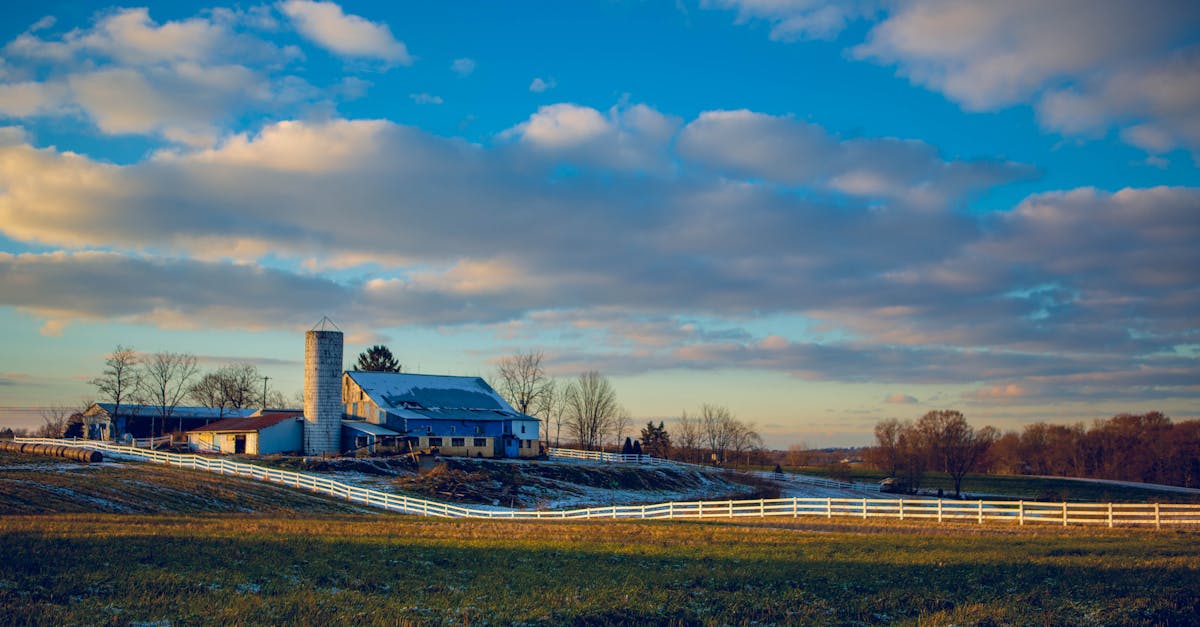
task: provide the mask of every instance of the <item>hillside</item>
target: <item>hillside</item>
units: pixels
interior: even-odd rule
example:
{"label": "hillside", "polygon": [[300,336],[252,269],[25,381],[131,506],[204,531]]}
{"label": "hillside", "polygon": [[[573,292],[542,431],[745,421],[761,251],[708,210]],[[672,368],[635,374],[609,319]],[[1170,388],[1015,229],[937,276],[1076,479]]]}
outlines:
{"label": "hillside", "polygon": [[0,515],[63,513],[291,513],[353,513],[378,511],[348,504],[333,498],[253,480],[229,477],[207,472],[181,469],[140,462],[106,461],[96,464],[86,464],[58,458],[0,452]]}
{"label": "hillside", "polygon": [[562,508],[708,499],[773,498],[779,495],[778,486],[742,475],[683,467],[661,466],[615,465],[573,461],[526,461],[444,458],[440,466],[428,474],[418,475],[404,459],[356,459],[276,458],[253,461],[261,464],[328,476],[338,481],[384,491],[458,503],[523,508],[557,509]]}

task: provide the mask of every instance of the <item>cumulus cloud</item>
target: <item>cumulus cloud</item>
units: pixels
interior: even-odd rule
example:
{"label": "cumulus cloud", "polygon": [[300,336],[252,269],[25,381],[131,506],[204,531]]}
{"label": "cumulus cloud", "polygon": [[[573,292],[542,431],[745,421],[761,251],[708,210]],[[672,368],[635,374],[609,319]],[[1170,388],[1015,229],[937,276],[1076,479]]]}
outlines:
{"label": "cumulus cloud", "polygon": [[761,179],[789,185],[815,185],[861,197],[891,198],[917,207],[940,207],[972,190],[985,189],[1001,183],[1032,177],[1036,172],[1031,167],[1014,163],[982,159],[974,161],[944,161],[933,146],[920,141],[883,138],[841,140],[817,125],[788,118],[742,110],[704,112],[681,131],[677,144],[680,155],[729,175],[752,179]]}
{"label": "cumulus cloud", "polygon": [[302,35],[334,53],[343,56],[377,59],[401,65],[411,65],[414,60],[404,43],[396,39],[387,24],[372,22],[358,15],[348,14],[336,3],[305,0],[288,0],[279,4],[281,11],[289,17]]}
{"label": "cumulus cloud", "polygon": [[542,93],[556,87],[556,81],[552,78],[547,80],[536,76],[532,81],[529,87],[529,91],[536,93]]}
{"label": "cumulus cloud", "polygon": [[[932,148],[861,138],[854,149],[815,126],[746,112],[733,120],[753,124],[730,137],[751,137],[804,167],[798,151],[812,143],[826,147],[837,167],[813,170],[783,186],[760,179],[793,175],[750,152],[719,161],[701,149],[720,145],[703,115],[687,125],[641,104],[604,110],[563,104],[541,109],[492,145],[471,143],[380,120],[285,121],[199,149],[176,148],[131,165],[113,165],[51,148],[34,148],[19,129],[0,130],[0,233],[13,240],[81,251],[7,256],[0,260],[0,305],[20,308],[51,323],[48,330],[92,319],[132,320],[168,326],[307,324],[327,312],[368,329],[402,324],[494,326],[498,334],[551,329],[597,350],[557,355],[561,368],[593,360],[620,373],[666,368],[743,368],[785,371],[807,379],[955,384],[980,389],[1012,384],[1031,392],[1071,388],[1079,394],[1142,394],[1142,372],[1155,372],[1179,395],[1191,394],[1181,381],[1196,373],[1195,359],[1168,356],[1179,346],[1195,345],[1194,313],[1200,306],[1195,188],[1078,189],[1032,195],[1012,210],[980,214],[907,208],[908,199],[865,198],[833,188],[840,172],[876,169],[900,181],[920,180],[960,195],[962,183],[926,173],[951,167]],[[747,321],[774,314],[800,318],[807,336],[747,332]],[[834,201],[792,192],[791,185],[845,194]],[[267,259],[305,270],[270,270],[257,265]],[[681,303],[709,322],[677,318]],[[580,171],[562,176],[562,163],[575,163]],[[321,277],[325,268],[337,268],[338,281]]]}
{"label": "cumulus cloud", "polygon": [[210,146],[245,113],[270,109],[273,115],[285,115],[308,106],[360,95],[346,81],[323,90],[285,72],[287,66],[304,55],[296,46],[279,46],[265,39],[259,29],[276,28],[261,9],[239,12],[218,8],[184,20],[156,22],[145,8],[102,11],[91,25],[56,34],[33,27],[3,46],[4,65],[0,77],[0,115],[12,118],[53,117],[90,120],[102,133],[113,135],[144,135],[183,145]]}
{"label": "cumulus cloud", "polygon": [[630,106],[618,105],[605,112],[589,107],[570,103],[559,103],[542,107],[526,121],[502,133],[501,137],[515,137],[523,144],[539,153],[583,164],[595,164],[626,170],[661,170],[667,167],[667,152],[668,144],[681,122],[678,118],[664,114],[646,105],[638,104]]}
{"label": "cumulus cloud", "polygon": [[1127,0],[1072,0],[1048,3],[1031,0],[1000,2],[959,2],[936,0],[865,4],[817,1],[723,0],[709,6],[738,8],[739,21],[769,20],[773,40],[828,38],[838,33],[849,20],[863,18],[875,22],[864,41],[850,49],[851,57],[896,67],[899,74],[916,84],[942,93],[968,111],[990,111],[1017,104],[1033,105],[1044,128],[1065,134],[1096,136],[1116,127],[1128,142],[1154,153],[1179,148],[1200,149],[1200,109],[1197,105],[1197,54],[1190,37],[1200,26],[1200,5],[1182,0],[1131,2]]}
{"label": "cumulus cloud", "polygon": [[840,33],[847,23],[870,12],[873,1],[844,0],[830,3],[825,0],[705,0],[701,6],[737,9],[739,22],[762,20],[770,23],[770,39],[780,41],[793,41],[805,39],[831,39]]}

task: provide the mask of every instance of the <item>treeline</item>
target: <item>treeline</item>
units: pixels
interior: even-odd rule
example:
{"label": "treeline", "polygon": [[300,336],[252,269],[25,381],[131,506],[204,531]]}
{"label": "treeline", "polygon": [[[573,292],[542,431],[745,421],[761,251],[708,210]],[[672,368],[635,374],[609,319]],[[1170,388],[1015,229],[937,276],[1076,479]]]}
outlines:
{"label": "treeline", "polygon": [[1174,422],[1162,413],[1122,414],[1093,422],[1091,426],[1036,423],[1027,425],[1020,431],[1000,432],[989,425],[976,430],[967,423],[961,413],[952,409],[928,412],[917,421],[883,420],[875,426],[875,445],[864,452],[865,461],[893,477],[901,490],[918,489],[927,470],[947,472],[954,481],[956,494],[960,492],[962,477],[971,472],[1042,475],[1105,479],[1195,487],[1200,487],[1200,420]]}
{"label": "treeline", "polygon": [[990,468],[996,472],[1081,477],[1200,487],[1200,420],[1175,422],[1160,412],[1150,412],[1143,414],[1120,414],[1111,418],[1095,420],[1089,427],[1079,423],[1068,425],[1037,423],[1027,425],[1019,432],[1007,432],[989,450]]}

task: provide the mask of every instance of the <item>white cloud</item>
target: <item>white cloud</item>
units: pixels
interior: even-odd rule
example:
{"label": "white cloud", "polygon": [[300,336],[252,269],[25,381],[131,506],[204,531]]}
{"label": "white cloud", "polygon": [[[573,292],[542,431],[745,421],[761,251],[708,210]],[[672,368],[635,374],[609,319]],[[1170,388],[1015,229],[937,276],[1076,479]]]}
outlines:
{"label": "white cloud", "polygon": [[771,24],[770,39],[780,41],[795,41],[805,39],[831,39],[840,33],[847,23],[870,12],[873,2],[869,0],[840,0],[834,3],[823,0],[703,0],[702,6],[738,9],[738,22],[764,20]]}
{"label": "white cloud", "polygon": [[681,156],[730,175],[752,180],[760,179],[795,186],[813,186],[868,198],[890,198],[911,207],[940,208],[972,191],[1032,176],[1034,169],[1019,164],[982,160],[945,162],[934,147],[919,141],[888,138],[838,139],[819,126],[790,118],[738,110],[704,112],[682,130],[677,141],[677,149]]}
{"label": "white cloud", "polygon": [[291,19],[301,34],[338,55],[353,57],[373,58],[402,65],[412,65],[413,59],[404,43],[394,38],[388,25],[380,23],[375,23],[357,15],[344,13],[342,8],[336,3],[305,0],[288,0],[279,4],[281,10]]}
{"label": "white cloud", "polygon": [[517,137],[522,144],[540,154],[572,161],[577,165],[588,164],[633,171],[663,171],[667,166],[667,145],[681,122],[678,118],[665,115],[646,105],[616,106],[605,112],[572,103],[558,103],[541,107],[526,121],[502,133],[502,138]]}
{"label": "white cloud", "polygon": [[556,87],[557,83],[553,78],[546,80],[539,77],[534,78],[529,87],[529,91],[536,93],[542,93]]}
{"label": "white cloud", "polygon": [[443,104],[443,99],[439,96],[429,94],[423,92],[421,93],[415,93],[409,94],[410,99],[412,99],[414,103],[421,105],[429,104],[438,105]]}
{"label": "white cloud", "polygon": [[912,0],[894,3],[844,3],[819,0],[721,0],[709,6],[738,9],[740,22],[764,18],[772,23],[772,39],[788,40],[832,37],[850,19],[865,18],[876,22],[864,42],[850,49],[852,57],[896,66],[898,74],[921,86],[940,92],[969,111],[988,111],[1019,104],[1033,105],[1045,129],[1072,135],[1101,136],[1116,127],[1126,141],[1153,153],[1180,148],[1200,151],[1200,94],[1193,86],[1200,83],[1200,52],[1190,47],[1200,26],[1200,3],[1175,0],[1132,2],[1128,0],[1011,0],[1002,2],[939,0]]}
{"label": "white cloud", "polygon": [[460,58],[454,60],[451,65],[451,70],[455,73],[462,77],[468,76],[474,72],[477,64],[472,58]]}

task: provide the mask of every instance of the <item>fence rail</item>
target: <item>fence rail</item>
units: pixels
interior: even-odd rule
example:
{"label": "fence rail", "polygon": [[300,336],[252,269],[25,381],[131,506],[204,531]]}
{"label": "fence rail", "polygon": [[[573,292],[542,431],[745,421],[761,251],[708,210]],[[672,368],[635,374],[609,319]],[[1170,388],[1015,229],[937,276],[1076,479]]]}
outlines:
{"label": "fence rail", "polygon": [[352,502],[396,512],[437,517],[534,520],[593,519],[700,519],[754,517],[807,517],[918,520],[945,522],[999,522],[1021,525],[1032,524],[1173,527],[1200,524],[1200,504],[1160,504],[1066,503],[1014,501],[969,501],[865,498],[799,498],[674,502],[640,505],[619,505],[562,510],[528,510],[470,507],[382,492],[350,485],[319,476],[192,454],[177,454],[85,440],[77,441],[18,437],[17,441],[86,447],[105,451],[114,456],[145,460],[168,465],[256,479],[326,494]]}

